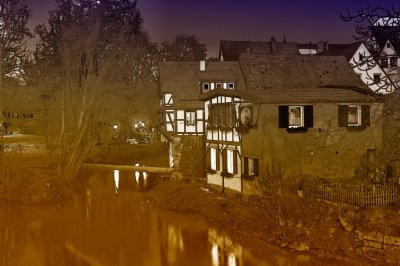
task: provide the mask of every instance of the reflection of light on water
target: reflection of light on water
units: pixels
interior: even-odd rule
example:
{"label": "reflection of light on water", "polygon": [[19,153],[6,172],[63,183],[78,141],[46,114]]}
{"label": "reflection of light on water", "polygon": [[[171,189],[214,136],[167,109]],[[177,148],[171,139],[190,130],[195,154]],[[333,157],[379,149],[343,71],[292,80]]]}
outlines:
{"label": "reflection of light on water", "polygon": [[237,266],[236,262],[236,258],[234,254],[230,254],[228,258],[228,266]]}
{"label": "reflection of light on water", "polygon": [[180,229],[175,227],[176,226],[168,225],[168,260],[169,264],[173,264],[176,263],[177,258],[178,254],[184,251],[184,245],[182,235]]}
{"label": "reflection of light on water", "polygon": [[119,182],[119,170],[114,170],[114,181],[115,189],[115,193],[118,194]]}
{"label": "reflection of light on water", "polygon": [[211,245],[212,245],[211,250],[211,258],[213,266],[225,265],[230,266],[236,266],[243,265],[243,248],[239,244],[235,243],[227,236],[219,235],[216,230],[209,229],[208,234],[208,238]]}
{"label": "reflection of light on water", "polygon": [[219,257],[218,259],[219,254],[218,250],[218,246],[217,244],[213,244],[211,252],[212,260],[212,265],[215,266],[219,266]]}
{"label": "reflection of light on water", "polygon": [[[139,171],[135,171],[134,173],[137,184],[139,185],[140,181],[140,173]],[[143,177],[144,185],[148,184],[147,183],[147,172],[143,172],[142,175],[143,173]],[[135,163],[134,165],[136,166],[140,166],[139,163]]]}

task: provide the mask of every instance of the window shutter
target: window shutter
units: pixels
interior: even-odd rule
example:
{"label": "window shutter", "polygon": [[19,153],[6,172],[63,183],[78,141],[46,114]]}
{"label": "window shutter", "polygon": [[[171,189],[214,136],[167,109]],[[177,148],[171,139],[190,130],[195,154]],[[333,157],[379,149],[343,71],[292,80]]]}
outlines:
{"label": "window shutter", "polygon": [[238,173],[237,160],[237,152],[235,149],[233,152],[233,173],[236,174]]}
{"label": "window shutter", "polygon": [[364,127],[366,127],[370,126],[370,106],[368,105],[363,105],[361,106],[362,110],[361,117],[362,123],[360,124]]}
{"label": "window shutter", "polygon": [[279,106],[279,128],[288,128],[289,124],[289,110],[288,106]]}
{"label": "window shutter", "polygon": [[208,108],[208,124],[209,126],[213,126],[213,109],[211,105],[209,105]]}
{"label": "window shutter", "polygon": [[248,176],[249,175],[248,166],[248,157],[243,157],[243,174]]}
{"label": "window shutter", "polygon": [[206,159],[207,165],[207,169],[211,169],[211,149],[209,148],[207,148],[206,154],[207,158]]}
{"label": "window shutter", "polygon": [[220,161],[221,160],[220,156],[221,158],[220,154],[220,150],[217,146],[216,151],[216,170],[220,171],[221,170],[220,167]]}
{"label": "window shutter", "polygon": [[304,127],[308,128],[312,128],[313,126],[313,106],[311,105],[308,105],[304,106]]}
{"label": "window shutter", "polygon": [[253,160],[254,166],[254,176],[259,176],[259,163],[258,159],[254,158]]}
{"label": "window shutter", "polygon": [[346,105],[339,105],[338,108],[338,117],[339,127],[347,127],[348,125],[348,106]]}
{"label": "window shutter", "polygon": [[227,172],[227,151],[228,150],[224,149],[222,151],[222,170],[223,172]]}

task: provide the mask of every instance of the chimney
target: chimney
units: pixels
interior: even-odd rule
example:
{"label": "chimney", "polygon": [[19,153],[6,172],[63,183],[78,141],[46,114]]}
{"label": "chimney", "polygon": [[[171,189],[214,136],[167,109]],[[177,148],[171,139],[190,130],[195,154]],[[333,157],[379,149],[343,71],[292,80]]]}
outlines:
{"label": "chimney", "polygon": [[246,53],[247,55],[251,55],[251,48],[248,46],[246,49]]}
{"label": "chimney", "polygon": [[276,40],[273,36],[270,41],[270,53],[273,54],[276,52]]}
{"label": "chimney", "polygon": [[200,71],[205,71],[206,69],[206,61],[205,60],[201,60],[200,63]]}

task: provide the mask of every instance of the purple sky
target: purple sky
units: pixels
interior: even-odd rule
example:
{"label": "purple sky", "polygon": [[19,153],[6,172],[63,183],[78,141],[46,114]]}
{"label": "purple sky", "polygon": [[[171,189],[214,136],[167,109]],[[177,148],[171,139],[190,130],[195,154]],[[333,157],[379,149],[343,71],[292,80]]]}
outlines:
{"label": "purple sky", "polygon": [[[339,14],[349,8],[351,12],[358,8],[368,6],[368,4],[390,8],[398,1],[374,0],[284,0],[277,1],[265,0],[137,0],[144,19],[144,29],[148,31],[153,41],[172,40],[179,33],[195,34],[203,42],[207,44],[209,57],[217,56],[219,41],[223,39],[234,40],[247,40],[268,41],[273,36],[281,42],[285,34],[287,41],[300,42],[304,43],[322,41],[327,41],[331,43],[348,43],[353,42],[354,23],[347,23],[341,20]],[[32,25],[45,22],[49,10],[55,7],[55,0],[26,0],[32,10]]]}

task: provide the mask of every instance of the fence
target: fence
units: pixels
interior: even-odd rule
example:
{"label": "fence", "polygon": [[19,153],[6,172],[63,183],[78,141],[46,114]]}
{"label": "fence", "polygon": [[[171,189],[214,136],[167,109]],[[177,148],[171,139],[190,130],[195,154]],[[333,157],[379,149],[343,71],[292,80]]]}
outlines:
{"label": "fence", "polygon": [[305,183],[302,185],[303,191],[303,195],[333,202],[359,206],[379,206],[394,202],[398,197],[398,191],[394,186],[388,185],[381,185],[377,184],[373,185],[363,185],[337,184],[331,184],[324,182],[326,183]]}

